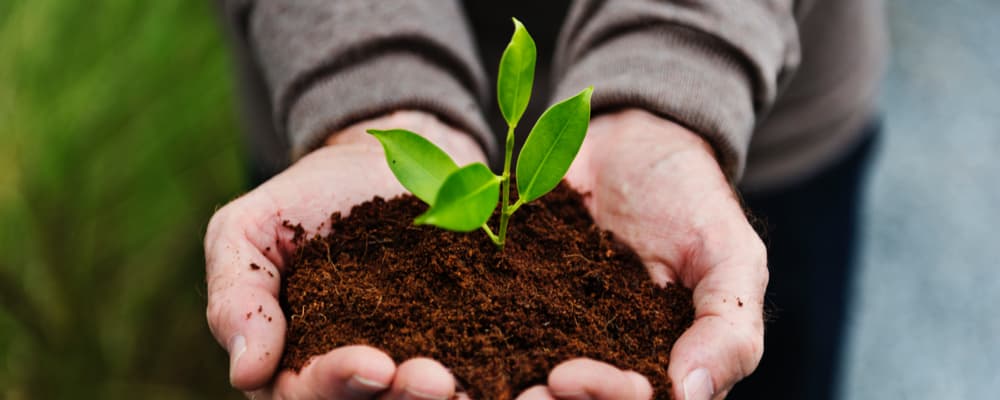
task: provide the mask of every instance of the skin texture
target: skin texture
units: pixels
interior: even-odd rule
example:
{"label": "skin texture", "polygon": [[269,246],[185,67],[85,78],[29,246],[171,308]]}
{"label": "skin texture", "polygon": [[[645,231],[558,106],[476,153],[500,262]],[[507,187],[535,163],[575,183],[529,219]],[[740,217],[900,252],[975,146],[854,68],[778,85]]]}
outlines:
{"label": "skin texture", "polygon": [[[401,128],[420,132],[451,155],[460,164],[486,160],[485,156],[471,137],[440,122],[432,116],[415,112],[397,112],[384,117],[359,123],[331,136],[326,146],[307,155],[277,176],[218,210],[209,223],[205,239],[208,296],[207,319],[213,335],[230,354],[230,380],[232,385],[256,399],[372,399],[377,393],[381,399],[442,399],[450,397],[454,391],[454,380],[446,368],[433,360],[413,359],[396,366],[389,356],[376,349],[363,346],[342,347],[316,358],[298,374],[285,371],[274,377],[283,346],[286,327],[278,301],[279,279],[266,273],[280,274],[293,249],[291,231],[281,226],[284,220],[300,222],[308,233],[325,233],[321,226],[335,210],[347,214],[351,207],[377,195],[388,198],[405,192],[386,165],[380,144],[363,130]],[[256,263],[262,270],[250,270],[250,263]]]}
{"label": "skin texture", "polygon": [[[762,298],[767,281],[765,250],[744,215],[710,148],[699,136],[672,122],[639,110],[627,110],[594,118],[580,153],[567,175],[570,184],[585,194],[585,204],[599,225],[612,231],[638,251],[656,283],[678,281],[695,290],[696,322],[674,345],[669,370],[679,400],[721,399],[733,384],[754,370],[763,350]],[[209,301],[206,315],[213,334],[230,355],[230,383],[255,399],[448,399],[455,391],[455,381],[444,365],[428,359],[413,359],[397,365],[380,350],[363,346],[345,346],[313,359],[299,374],[285,371],[272,379],[282,348],[286,328],[277,299],[279,280],[247,268],[251,262],[280,275],[291,249],[291,232],[280,225],[283,220],[300,221],[309,233],[322,232],[321,224],[334,211],[344,212],[375,195],[390,197],[404,191],[385,164],[380,145],[363,130],[401,128],[419,132],[450,154],[461,165],[486,159],[473,139],[426,114],[406,111],[359,123],[331,136],[325,147],[312,152],[282,173],[219,210],[210,221],[205,241]],[[640,400],[652,397],[651,384],[642,375],[587,358],[566,361],[551,371],[547,384],[528,389],[518,399],[601,400]],[[258,307],[273,320],[259,317]]]}
{"label": "skin texture", "polygon": [[736,382],[755,370],[763,351],[763,299],[768,277],[764,246],[748,222],[732,189],[720,170],[711,147],[697,135],[675,123],[640,110],[627,110],[594,118],[585,142],[567,177],[570,184],[585,195],[585,203],[598,225],[615,233],[617,237],[633,247],[648,268],[652,279],[657,283],[678,282],[694,290],[695,322],[675,343],[668,372],[674,383],[675,398],[686,400],[721,399]]}

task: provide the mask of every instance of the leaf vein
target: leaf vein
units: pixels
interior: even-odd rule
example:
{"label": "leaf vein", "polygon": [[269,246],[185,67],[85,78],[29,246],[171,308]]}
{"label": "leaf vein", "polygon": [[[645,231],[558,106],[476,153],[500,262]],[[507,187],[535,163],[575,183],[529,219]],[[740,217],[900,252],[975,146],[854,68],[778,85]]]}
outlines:
{"label": "leaf vein", "polygon": [[530,193],[532,188],[533,188],[538,176],[540,175],[541,170],[554,150],[556,145],[564,134],[570,123],[568,120],[562,127],[559,132],[556,136],[552,143],[553,143],[547,150],[545,155],[539,163],[539,168],[536,168],[526,188],[526,192]]}

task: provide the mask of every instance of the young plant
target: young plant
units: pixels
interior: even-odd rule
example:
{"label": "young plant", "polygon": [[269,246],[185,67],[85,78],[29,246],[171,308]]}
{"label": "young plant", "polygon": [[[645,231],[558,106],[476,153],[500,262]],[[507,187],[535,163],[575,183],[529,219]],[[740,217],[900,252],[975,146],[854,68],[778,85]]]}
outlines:
{"label": "young plant", "polygon": [[[446,153],[418,134],[404,130],[367,130],[382,143],[389,167],[403,186],[431,207],[415,219],[415,224],[427,224],[450,230],[466,232],[481,228],[500,249],[504,247],[510,216],[521,206],[542,196],[555,188],[566,173],[580,148],[589,124],[592,87],[585,89],[576,95],[552,106],[545,111],[531,130],[522,148],[516,167],[518,200],[511,205],[511,166],[514,143],[514,132],[530,101],[536,60],[536,48],[533,39],[517,19],[513,19],[515,31],[501,58],[497,83],[498,106],[507,123],[503,172],[498,177],[483,163],[474,163],[460,168]],[[500,200],[500,219],[498,233],[494,233],[486,223],[497,206],[498,196]]]}

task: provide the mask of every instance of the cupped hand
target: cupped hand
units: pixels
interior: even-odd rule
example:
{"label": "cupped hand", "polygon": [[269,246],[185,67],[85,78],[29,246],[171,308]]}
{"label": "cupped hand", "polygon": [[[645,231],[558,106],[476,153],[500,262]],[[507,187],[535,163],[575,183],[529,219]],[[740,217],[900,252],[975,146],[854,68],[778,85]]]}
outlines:
{"label": "cupped hand", "polygon": [[230,355],[230,383],[253,398],[336,399],[369,399],[377,395],[387,399],[447,399],[455,392],[455,380],[444,366],[430,359],[411,359],[397,366],[389,356],[379,350],[364,346],[346,346],[314,358],[298,373],[283,371],[275,376],[285,339],[286,323],[278,301],[280,278],[294,248],[292,231],[282,225],[285,220],[300,225],[310,234],[323,233],[323,226],[333,212],[348,213],[353,206],[377,196],[387,198],[405,192],[386,165],[381,145],[364,130],[402,128],[419,132],[451,155],[461,165],[486,158],[471,136],[447,126],[428,114],[406,111],[359,123],[332,135],[323,147],[307,155],[283,172],[217,211],[210,221],[205,238],[206,270],[208,293],[207,319],[213,335]]}
{"label": "cupped hand", "polygon": [[[674,397],[680,400],[722,399],[734,384],[755,370],[763,351],[763,298],[768,278],[764,246],[748,222],[734,193],[721,171],[710,146],[696,134],[670,121],[639,110],[626,110],[595,118],[591,123],[586,140],[567,176],[569,184],[584,194],[585,204],[598,225],[609,230],[635,249],[657,284],[676,282],[692,289],[695,312],[694,324],[676,341],[671,353],[668,373],[673,383]],[[524,394],[521,399],[649,399],[649,383],[633,372],[626,372],[592,360],[570,360],[551,372],[547,385],[534,388]]]}

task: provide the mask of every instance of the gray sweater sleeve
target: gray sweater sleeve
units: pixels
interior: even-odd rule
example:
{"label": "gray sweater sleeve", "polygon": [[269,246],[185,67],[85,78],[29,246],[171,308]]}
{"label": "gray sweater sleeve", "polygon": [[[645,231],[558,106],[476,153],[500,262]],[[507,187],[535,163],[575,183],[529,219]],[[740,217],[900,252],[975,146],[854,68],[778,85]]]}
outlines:
{"label": "gray sweater sleeve", "polygon": [[222,0],[226,17],[237,27],[237,39],[246,41],[266,81],[278,132],[287,135],[294,159],[317,147],[327,135],[352,123],[399,109],[416,109],[434,113],[447,122],[473,134],[490,155],[496,155],[496,146],[482,115],[481,106],[487,92],[485,80],[462,10],[456,0],[373,1],[369,0]]}
{"label": "gray sweater sleeve", "polygon": [[741,176],[752,131],[756,122],[774,102],[779,87],[799,62],[799,47],[792,0],[701,0],[697,1],[613,0],[580,0],[574,2],[558,42],[553,79],[556,99],[567,97],[590,84],[595,86],[593,101],[595,112],[622,107],[641,107],[677,122],[700,134],[713,145],[728,179],[735,181]]}

